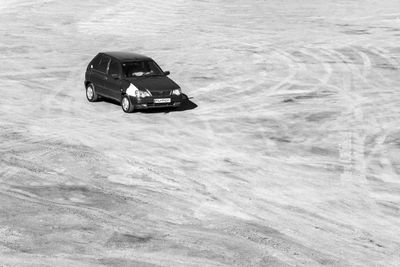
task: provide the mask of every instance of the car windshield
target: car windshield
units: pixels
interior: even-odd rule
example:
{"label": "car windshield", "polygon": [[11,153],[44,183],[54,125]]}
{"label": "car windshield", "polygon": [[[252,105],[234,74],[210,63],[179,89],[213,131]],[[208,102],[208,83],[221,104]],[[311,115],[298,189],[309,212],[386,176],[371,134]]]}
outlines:
{"label": "car windshield", "polygon": [[135,61],[133,62],[127,62],[122,64],[123,69],[123,73],[128,77],[152,76],[154,76],[165,75],[158,65],[153,61]]}

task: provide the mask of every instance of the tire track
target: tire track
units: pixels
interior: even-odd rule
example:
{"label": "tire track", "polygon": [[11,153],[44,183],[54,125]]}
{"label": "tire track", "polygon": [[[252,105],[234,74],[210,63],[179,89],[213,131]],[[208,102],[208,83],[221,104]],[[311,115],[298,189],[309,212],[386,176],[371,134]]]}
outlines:
{"label": "tire track", "polygon": [[[355,120],[349,125],[353,130],[346,132],[344,138],[345,142],[341,145],[341,159],[344,163],[345,168],[342,177],[345,187],[354,192],[360,192],[359,189],[361,186],[363,194],[358,196],[368,196],[363,198],[364,201],[367,201],[369,210],[380,216],[384,216],[381,209],[372,193],[371,188],[367,179],[367,168],[368,158],[365,157],[365,150],[366,138],[368,134],[367,125],[365,122],[365,116],[362,109],[363,98],[355,91],[354,82],[349,74],[343,82],[343,96],[347,101],[347,105],[349,107],[349,115]],[[355,73],[357,77],[362,76],[362,71],[354,67],[357,65],[349,65],[351,62],[348,57],[334,50],[332,54],[333,54],[342,60],[345,64],[348,73]],[[368,69],[369,61],[364,59]],[[384,227],[385,223],[380,226]],[[377,146],[380,146],[378,142]]]}

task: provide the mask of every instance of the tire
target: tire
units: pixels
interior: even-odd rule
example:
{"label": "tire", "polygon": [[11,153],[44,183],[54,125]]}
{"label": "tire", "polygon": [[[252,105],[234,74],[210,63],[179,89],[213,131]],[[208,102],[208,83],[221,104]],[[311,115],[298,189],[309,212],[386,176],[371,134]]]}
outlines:
{"label": "tire", "polygon": [[86,97],[89,102],[93,102],[97,101],[99,97],[95,90],[95,88],[93,84],[91,83],[89,83],[86,88]]}
{"label": "tire", "polygon": [[122,110],[126,113],[132,113],[134,111],[134,107],[130,101],[129,97],[126,95],[124,95],[121,100],[121,106]]}

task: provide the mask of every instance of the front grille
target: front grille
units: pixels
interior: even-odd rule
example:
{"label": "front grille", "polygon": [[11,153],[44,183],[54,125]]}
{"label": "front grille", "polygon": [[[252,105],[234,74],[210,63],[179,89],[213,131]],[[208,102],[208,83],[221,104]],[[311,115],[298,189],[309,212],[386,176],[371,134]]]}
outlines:
{"label": "front grille", "polygon": [[171,91],[169,90],[166,90],[162,91],[151,91],[152,96],[155,97],[166,97],[171,95]]}
{"label": "front grille", "polygon": [[174,106],[174,103],[149,103],[148,102],[147,107],[165,107]]}

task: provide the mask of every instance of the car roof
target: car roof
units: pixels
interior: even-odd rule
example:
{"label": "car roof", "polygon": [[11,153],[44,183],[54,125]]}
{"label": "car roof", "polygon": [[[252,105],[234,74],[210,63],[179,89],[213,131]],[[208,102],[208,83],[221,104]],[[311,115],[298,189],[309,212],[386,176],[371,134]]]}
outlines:
{"label": "car roof", "polygon": [[122,62],[140,60],[152,60],[151,58],[140,54],[127,52],[121,52],[115,51],[113,52],[105,52],[101,53],[112,57]]}

